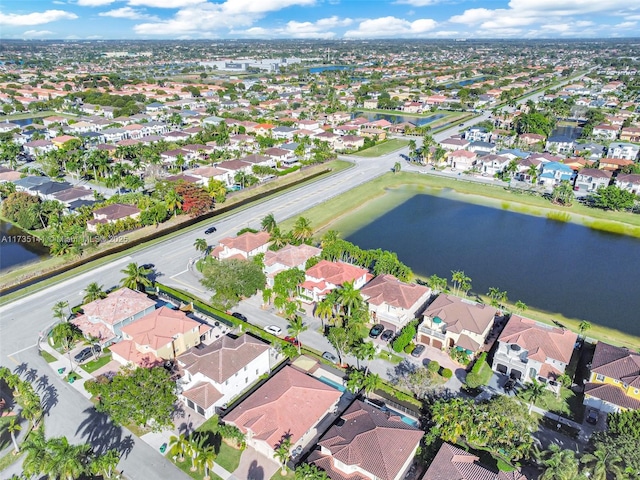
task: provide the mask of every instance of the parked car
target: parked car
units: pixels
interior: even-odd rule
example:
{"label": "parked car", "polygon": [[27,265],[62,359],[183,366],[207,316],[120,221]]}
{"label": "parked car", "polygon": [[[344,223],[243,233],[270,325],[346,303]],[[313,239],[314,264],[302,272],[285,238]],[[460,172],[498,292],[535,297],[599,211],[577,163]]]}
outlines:
{"label": "parked car", "polygon": [[586,418],[586,422],[595,425],[597,424],[599,417],[598,412],[595,410],[590,410],[587,415]]}
{"label": "parked car", "polygon": [[210,234],[216,232],[217,230],[218,229],[214,226],[210,226],[212,227],[207,228],[204,233],[206,234]]}
{"label": "parked car", "polygon": [[394,334],[394,331],[390,329],[386,329],[388,330],[384,330],[380,337],[381,340],[384,341],[388,342],[389,341],[393,338]]}
{"label": "parked car", "polygon": [[233,312],[231,315],[236,318],[244,321],[248,321],[247,317],[241,313],[239,312]]}
{"label": "parked car", "polygon": [[335,364],[338,364],[339,362],[338,358],[333,354],[331,352],[325,351],[324,353],[323,351],[322,358],[324,358],[326,360]]}
{"label": "parked car", "polygon": [[143,269],[152,270],[155,268],[155,264],[151,263],[145,263],[147,264],[143,264],[142,267]]}
{"label": "parked car", "polygon": [[420,357],[425,350],[425,345],[421,344],[417,344],[413,350],[412,349],[411,356],[418,358],[419,357]]}
{"label": "parked car", "polygon": [[377,338],[384,330],[384,326],[381,324],[375,324],[371,329],[368,335],[372,338]]}
{"label": "parked car", "polygon": [[264,327],[264,331],[273,335],[278,336],[282,333],[282,329],[278,326],[274,325],[268,325]]}
{"label": "parked car", "polygon": [[284,342],[285,341],[292,344],[297,347],[298,345],[299,347],[300,343],[294,336],[285,336],[284,338]]}
{"label": "parked car", "polygon": [[74,360],[78,363],[82,363],[89,359],[89,358],[93,357],[94,353],[96,354],[100,353],[101,349],[100,345],[94,345],[91,347],[86,347],[74,356]]}
{"label": "parked car", "polygon": [[503,387],[503,388],[505,392],[509,392],[515,389],[516,380],[509,378],[505,383]]}

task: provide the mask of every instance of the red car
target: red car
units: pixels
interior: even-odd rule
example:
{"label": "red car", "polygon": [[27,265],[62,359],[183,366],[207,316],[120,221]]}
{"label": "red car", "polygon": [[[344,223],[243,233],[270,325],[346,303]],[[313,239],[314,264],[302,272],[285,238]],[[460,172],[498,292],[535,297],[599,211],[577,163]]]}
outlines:
{"label": "red car", "polygon": [[288,342],[294,345],[295,346],[299,346],[300,343],[299,342],[295,337],[291,336],[285,336],[284,339],[284,341]]}

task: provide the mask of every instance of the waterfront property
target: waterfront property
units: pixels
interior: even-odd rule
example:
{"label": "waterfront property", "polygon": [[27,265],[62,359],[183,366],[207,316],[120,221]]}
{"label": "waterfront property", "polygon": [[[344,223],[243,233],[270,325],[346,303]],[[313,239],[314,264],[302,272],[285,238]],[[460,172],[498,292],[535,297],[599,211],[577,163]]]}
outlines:
{"label": "waterfront property", "polygon": [[343,262],[333,262],[326,260],[322,260],[314,266],[308,269],[305,273],[305,280],[300,286],[301,298],[306,301],[319,302],[331,291],[343,285],[348,282],[353,282],[354,288],[359,289],[372,277],[368,270]]}

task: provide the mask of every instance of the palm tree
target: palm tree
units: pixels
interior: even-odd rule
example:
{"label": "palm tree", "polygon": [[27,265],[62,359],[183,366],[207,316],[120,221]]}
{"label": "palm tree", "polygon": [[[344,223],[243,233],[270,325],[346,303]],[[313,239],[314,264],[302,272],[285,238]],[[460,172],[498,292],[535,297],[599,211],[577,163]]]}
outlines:
{"label": "palm tree", "polygon": [[177,215],[177,210],[182,208],[182,199],[179,194],[174,189],[170,189],[165,195],[164,200],[166,204],[168,210],[173,213],[174,217]]}
{"label": "palm tree", "polygon": [[181,434],[178,436],[171,436],[169,439],[169,452],[172,456],[177,457],[179,462],[184,462],[185,458],[185,454],[187,454],[189,450],[189,441],[185,435],[186,434]]}
{"label": "palm tree", "polygon": [[197,462],[199,456],[204,448],[207,437],[202,435],[189,439],[188,453],[191,458],[192,464],[190,468],[190,471],[194,472],[198,469]]}
{"label": "palm tree", "polygon": [[94,457],[90,462],[89,469],[93,475],[100,475],[107,480],[112,478],[120,460],[120,453],[115,449],[110,449],[105,454]]}
{"label": "palm tree", "polygon": [[322,236],[321,241],[321,247],[323,248],[339,239],[339,234],[340,233],[335,230],[329,230]]}
{"label": "palm tree", "polygon": [[[373,343],[364,341],[361,341],[355,345],[352,349],[352,353],[356,358],[358,362],[357,369],[361,368],[359,362],[363,360],[371,361],[375,357],[376,349]],[[369,368],[369,364],[367,364],[365,371],[365,375],[368,374]]]}
{"label": "palm tree", "polygon": [[70,368],[73,372],[73,364],[71,361],[70,352],[71,354],[71,345],[73,341],[77,338],[77,332],[71,323],[65,322],[56,325],[51,331],[51,335],[55,343],[59,343],[62,347],[64,351],[68,354],[70,364]]}
{"label": "palm tree", "polygon": [[53,309],[53,316],[61,321],[68,317],[65,311],[69,306],[69,303],[66,301],[59,301],[54,304]]}
{"label": "palm tree", "polygon": [[29,477],[44,474],[46,465],[50,460],[50,454],[47,449],[47,443],[42,429],[38,428],[33,430],[28,436],[27,440],[23,443],[22,448],[23,452],[26,454],[22,465],[23,473]]}
{"label": "palm tree", "polygon": [[447,286],[447,280],[434,274],[427,279],[427,283],[433,292],[438,292],[446,290]]}
{"label": "palm tree", "polygon": [[579,331],[581,336],[584,336],[584,333],[592,327],[591,323],[587,321],[581,321],[579,325]]}
{"label": "palm tree", "polygon": [[215,462],[217,456],[213,447],[214,446],[205,446],[200,452],[198,456],[198,462],[199,468],[202,467],[204,468],[204,480],[210,480],[210,470],[213,469]]}
{"label": "palm tree", "polygon": [[352,308],[353,309],[359,308],[363,304],[363,300],[359,290],[354,287],[354,281],[349,282],[345,282],[339,290],[338,288],[338,301],[341,305],[347,309],[347,317],[351,317]]}
{"label": "palm tree", "polygon": [[294,478],[294,480],[330,480],[328,476],[325,471],[319,469],[316,465],[307,463],[302,463],[296,467]]}
{"label": "palm tree", "polygon": [[574,453],[572,450],[563,450],[556,444],[551,444],[547,453],[547,458],[541,463],[546,467],[544,472],[539,478],[539,480],[574,480],[578,475],[578,463]]}
{"label": "palm tree", "polygon": [[308,329],[308,326],[304,325],[302,318],[298,315],[294,315],[290,320],[289,324],[287,328],[288,333],[296,339],[297,343],[298,354],[301,354],[301,349],[299,339],[300,334]]}
{"label": "palm tree", "polygon": [[14,453],[19,453],[20,449],[15,436],[16,432],[19,432],[22,428],[16,417],[13,417],[10,422],[8,426],[8,430],[14,447]]}
{"label": "palm tree", "polygon": [[47,475],[73,480],[79,477],[85,472],[89,453],[91,448],[88,444],[74,445],[68,443],[67,437],[59,437],[48,440],[47,445],[51,451],[51,458],[47,465]]}
{"label": "palm tree", "polygon": [[532,165],[528,168],[527,172],[527,176],[528,174],[531,179],[531,184],[535,185],[538,175],[538,167],[534,165]]}
{"label": "palm tree", "polygon": [[452,281],[456,288],[456,295],[458,295],[461,289],[470,284],[471,280],[468,276],[466,276],[464,271],[452,271]]}
{"label": "palm tree", "polygon": [[286,463],[290,456],[291,441],[289,437],[285,436],[280,442],[274,452],[274,457],[278,460],[281,465],[281,475],[286,475]]}
{"label": "palm tree", "polygon": [[366,397],[381,385],[381,379],[379,375],[374,373],[370,373],[365,375],[362,385],[365,393],[365,397]]}
{"label": "palm tree", "polygon": [[585,453],[579,461],[584,464],[589,468],[590,474],[590,479],[597,480],[607,480],[609,472],[613,478],[624,478],[623,473],[619,465],[622,460],[617,454],[610,455],[610,450],[606,450],[601,448],[596,450],[592,453]]}
{"label": "palm tree", "polygon": [[528,308],[526,304],[520,300],[518,300],[515,304],[515,308],[518,313],[522,313],[523,312]]}
{"label": "palm tree", "polygon": [[309,239],[313,236],[313,230],[310,222],[307,218],[303,217],[299,217],[294,224],[292,231],[292,235],[294,239],[303,243]]}
{"label": "palm tree", "polygon": [[83,298],[83,303],[89,303],[96,300],[101,299],[106,297],[106,293],[103,291],[103,287],[96,282],[91,282],[85,289],[85,294]]}
{"label": "palm tree", "polygon": [[277,223],[276,221],[273,213],[270,213],[264,217],[261,221],[261,225],[262,229],[263,230],[269,233],[272,233],[275,228],[277,227]]}
{"label": "palm tree", "polygon": [[365,374],[360,370],[353,370],[349,375],[347,380],[346,385],[348,391],[355,394],[360,391],[363,386],[365,379]]}
{"label": "palm tree", "polygon": [[325,322],[333,315],[333,304],[325,298],[316,304],[314,313],[317,317],[321,319],[323,331],[324,331]]}
{"label": "palm tree", "polygon": [[137,290],[141,287],[146,287],[151,286],[152,282],[148,277],[152,272],[152,270],[144,268],[143,266],[139,266],[133,262],[128,264],[126,268],[120,271],[126,276],[121,279],[122,286],[133,290]]}
{"label": "palm tree", "polygon": [[534,404],[544,393],[546,389],[544,384],[541,383],[534,379],[532,381],[523,392],[524,397],[530,402],[528,411],[530,415],[532,410]]}
{"label": "palm tree", "polygon": [[197,238],[194,243],[194,246],[196,250],[200,252],[204,255],[206,251],[207,251],[209,247],[206,240],[202,238]]}
{"label": "palm tree", "polygon": [[401,163],[396,161],[393,167],[393,172],[395,173],[399,173],[401,170]]}

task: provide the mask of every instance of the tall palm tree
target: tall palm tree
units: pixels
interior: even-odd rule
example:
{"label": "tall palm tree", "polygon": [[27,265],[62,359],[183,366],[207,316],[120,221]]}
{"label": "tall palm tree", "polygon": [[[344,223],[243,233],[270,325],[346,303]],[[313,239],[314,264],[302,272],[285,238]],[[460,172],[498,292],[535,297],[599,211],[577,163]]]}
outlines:
{"label": "tall palm tree", "polygon": [[301,350],[299,339],[300,334],[308,329],[308,325],[304,325],[302,318],[298,315],[294,315],[290,320],[289,324],[287,328],[288,333],[294,337],[297,342],[297,346],[298,354],[302,353]]}
{"label": "tall palm tree", "polygon": [[464,290],[465,286],[469,285],[471,281],[471,278],[467,276],[464,271],[452,271],[452,281],[456,288],[456,294],[457,296],[462,288]]}
{"label": "tall palm tree", "polygon": [[333,314],[333,304],[325,298],[316,304],[315,308],[314,313],[317,317],[321,319],[323,332],[324,331],[325,323]]}
{"label": "tall palm tree", "polygon": [[522,313],[523,312],[528,308],[526,304],[520,300],[518,300],[515,304],[515,308],[518,313]]}
{"label": "tall palm tree", "polygon": [[545,468],[544,472],[539,478],[539,480],[574,480],[578,475],[578,463],[573,450],[563,450],[556,444],[552,444],[549,448],[546,459],[542,462]]}
{"label": "tall palm tree", "polygon": [[120,453],[115,449],[110,449],[105,454],[94,457],[91,461],[89,468],[92,474],[101,476],[106,479],[112,479],[120,460]]}
{"label": "tall palm tree", "polygon": [[70,365],[70,369],[73,370],[73,364],[71,361],[70,352],[71,354],[71,346],[73,342],[78,336],[77,331],[72,324],[67,322],[63,322],[56,325],[51,331],[51,335],[55,343],[59,343],[62,347],[64,351],[68,354]]}
{"label": "tall palm tree", "polygon": [[184,462],[185,456],[189,450],[189,441],[183,432],[178,436],[171,436],[169,439],[169,452],[172,456],[177,457],[179,462]]}
{"label": "tall palm tree", "polygon": [[126,275],[121,280],[122,286],[135,290],[137,290],[141,287],[146,287],[151,286],[152,282],[148,277],[153,271],[142,266],[138,266],[135,262],[131,262],[120,272]]}
{"label": "tall palm tree", "polygon": [[8,430],[14,447],[14,451],[16,454],[20,452],[20,448],[17,442],[15,434],[21,430],[22,430],[22,425],[21,427],[20,422],[17,421],[17,417],[13,417],[10,422],[8,426]]}
{"label": "tall palm tree", "polygon": [[531,383],[529,383],[523,393],[523,396],[530,402],[528,411],[531,415],[532,408],[535,403],[544,393],[546,389],[545,385],[541,383],[534,379]]}
{"label": "tall palm tree", "polygon": [[310,239],[313,235],[313,230],[311,226],[311,222],[307,218],[303,217],[298,217],[294,224],[292,231],[292,235],[297,241],[304,242]]}
{"label": "tall palm tree", "polygon": [[197,459],[199,467],[204,468],[204,480],[210,480],[210,470],[214,468],[216,458],[217,456],[213,447],[214,446],[205,446],[201,451]]}
{"label": "tall palm tree", "polygon": [[598,449],[591,453],[585,453],[579,461],[589,467],[590,479],[597,480],[607,480],[609,472],[613,478],[624,478],[623,473],[619,465],[622,460],[618,455],[610,455],[610,450]]}
{"label": "tall palm tree", "polygon": [[[374,344],[371,342],[361,341],[352,348],[352,353],[356,358],[358,362],[358,370],[360,367],[359,362],[366,359],[369,363],[375,356],[376,350]],[[369,364],[368,362],[365,371],[365,376],[369,371]]]}
{"label": "tall palm tree", "polygon": [[354,280],[349,282],[345,282],[339,290],[338,288],[338,301],[346,310],[347,317],[351,317],[352,310],[361,307],[363,303],[363,300],[359,290],[354,287]]}
{"label": "tall palm tree", "polygon": [[182,208],[182,199],[180,195],[173,189],[169,189],[165,195],[164,200],[166,204],[168,210],[173,213],[174,217],[177,215],[177,210]]}
{"label": "tall palm tree", "polygon": [[587,321],[581,321],[579,325],[579,331],[581,336],[584,336],[584,333],[592,327],[591,323]]}
{"label": "tall palm tree", "polygon": [[281,465],[281,475],[285,476],[286,472],[286,464],[290,456],[291,441],[289,437],[284,437],[281,441],[277,447],[274,452],[274,457],[278,460]]}
{"label": "tall palm tree", "polygon": [[68,309],[69,305],[70,304],[66,301],[59,301],[54,304],[53,309],[53,316],[61,321],[67,318],[67,314],[64,309]]}
{"label": "tall palm tree", "polygon": [[46,474],[45,469],[50,460],[50,454],[47,448],[47,443],[42,429],[38,428],[33,430],[28,436],[27,440],[22,444],[22,450],[25,455],[22,467],[24,474],[30,477],[33,476]]}
{"label": "tall palm tree", "polygon": [[188,454],[191,458],[192,466],[191,464],[190,471],[195,472],[198,468],[198,458],[204,448],[207,437],[203,435],[199,435],[189,439],[188,450]]}
{"label": "tall palm tree", "polygon": [[50,460],[47,464],[47,475],[57,477],[62,479],[73,480],[79,478],[86,470],[89,453],[91,448],[88,444],[74,445],[70,444],[66,437],[59,437],[48,440],[47,445],[51,452]]}
{"label": "tall palm tree", "polygon": [[365,375],[362,385],[365,393],[365,398],[377,388],[381,385],[381,379],[379,375],[374,373],[370,373]]}
{"label": "tall palm tree", "polygon": [[262,230],[263,230],[269,233],[272,233],[275,228],[277,227],[277,223],[275,219],[275,217],[273,213],[269,213],[261,220],[261,224]]}
{"label": "tall palm tree", "polygon": [[205,239],[201,238],[197,238],[194,243],[194,246],[196,250],[200,252],[204,255],[206,251],[207,251],[209,247],[207,242]]}
{"label": "tall palm tree", "polygon": [[83,303],[89,303],[96,300],[101,299],[106,297],[106,293],[103,291],[103,287],[96,282],[91,282],[85,289],[85,294],[83,298]]}

